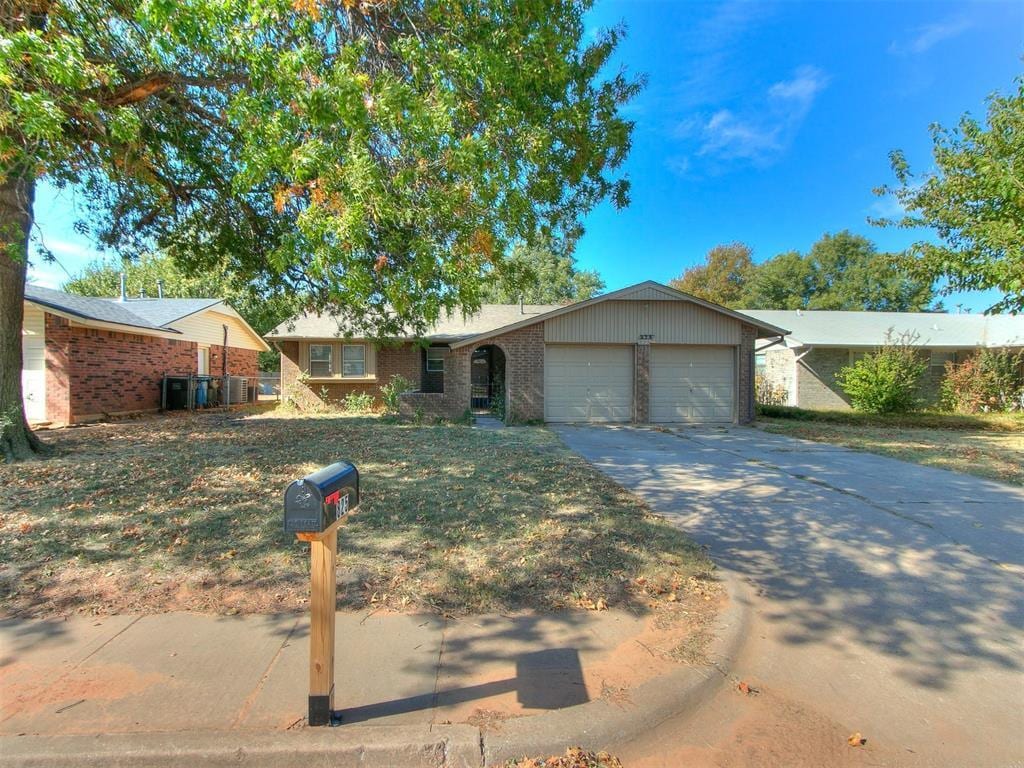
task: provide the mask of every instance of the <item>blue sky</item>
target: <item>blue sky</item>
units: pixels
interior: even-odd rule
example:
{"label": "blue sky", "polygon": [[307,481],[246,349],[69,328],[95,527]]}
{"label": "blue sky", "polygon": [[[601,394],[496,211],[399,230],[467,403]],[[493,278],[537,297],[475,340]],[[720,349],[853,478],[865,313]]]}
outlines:
{"label": "blue sky", "polygon": [[[576,249],[579,267],[599,270],[611,290],[644,279],[667,281],[695,263],[715,244],[737,240],[751,244],[757,261],[787,250],[807,250],[823,233],[849,229],[872,238],[884,250],[902,250],[920,234],[869,226],[867,216],[893,213],[892,204],[874,197],[872,188],[892,180],[886,154],[896,147],[906,151],[913,167],[926,170],[930,163],[929,123],[952,125],[965,110],[983,118],[985,97],[995,90],[1008,91],[1024,67],[1024,3],[878,2],[751,3],[631,2],[599,2],[587,18],[589,30],[624,22],[629,30],[614,63],[648,76],[648,87],[627,109],[637,125],[627,171],[632,181],[632,205],[623,212],[603,205],[586,219],[587,232]],[[41,189],[36,213],[47,244],[72,274],[96,256],[89,243],[73,231],[75,197]],[[38,263],[29,279],[55,286],[67,277],[60,265]],[[946,300],[947,309],[962,306],[980,312],[994,301],[993,295],[969,294]]]}

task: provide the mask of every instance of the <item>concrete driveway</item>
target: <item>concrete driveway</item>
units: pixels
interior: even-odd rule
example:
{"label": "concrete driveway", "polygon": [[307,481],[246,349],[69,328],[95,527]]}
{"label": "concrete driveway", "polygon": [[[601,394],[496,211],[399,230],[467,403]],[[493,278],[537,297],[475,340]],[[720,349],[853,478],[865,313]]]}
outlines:
{"label": "concrete driveway", "polygon": [[684,429],[671,433],[624,427],[557,427],[565,444],[705,544],[719,566],[741,578],[752,616],[747,647],[731,668],[739,675],[795,703],[796,710],[825,718],[840,732],[862,732],[880,765],[1024,765],[1024,489],[837,447],[768,434],[752,428]]}

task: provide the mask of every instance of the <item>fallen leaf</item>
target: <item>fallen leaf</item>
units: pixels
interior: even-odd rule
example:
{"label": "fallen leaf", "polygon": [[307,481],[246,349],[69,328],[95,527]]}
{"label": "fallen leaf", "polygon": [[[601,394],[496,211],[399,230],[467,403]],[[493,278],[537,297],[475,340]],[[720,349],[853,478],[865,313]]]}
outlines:
{"label": "fallen leaf", "polygon": [[749,684],[742,680],[738,685],[738,689],[744,694],[749,695],[751,691]]}
{"label": "fallen leaf", "polygon": [[855,747],[863,746],[866,742],[866,740],[860,732],[855,732],[848,737],[847,742],[850,746]]}

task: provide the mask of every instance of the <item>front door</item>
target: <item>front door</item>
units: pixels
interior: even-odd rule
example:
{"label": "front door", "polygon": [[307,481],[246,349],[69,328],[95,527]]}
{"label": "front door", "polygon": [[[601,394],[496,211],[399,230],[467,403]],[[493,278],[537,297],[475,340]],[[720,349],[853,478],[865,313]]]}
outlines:
{"label": "front door", "polygon": [[479,349],[473,353],[471,361],[471,410],[485,410],[491,407],[491,357],[489,349]]}

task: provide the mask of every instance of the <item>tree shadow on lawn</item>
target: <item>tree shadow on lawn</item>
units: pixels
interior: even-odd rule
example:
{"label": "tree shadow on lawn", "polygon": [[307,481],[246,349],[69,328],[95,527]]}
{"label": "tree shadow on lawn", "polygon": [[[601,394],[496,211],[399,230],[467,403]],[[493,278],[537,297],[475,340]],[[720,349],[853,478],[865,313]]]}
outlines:
{"label": "tree shadow on lawn", "polygon": [[[201,414],[150,419],[55,432],[49,436],[61,455],[47,462],[0,467],[4,488],[0,556],[18,572],[3,598],[6,612],[27,615],[75,611],[101,599],[104,611],[180,608],[219,609],[208,601],[214,592],[245,607],[245,592],[284,590],[290,595],[304,594],[308,576],[307,547],[281,531],[281,494],[286,483],[334,460],[352,460],[361,471],[363,505],[340,535],[340,565],[347,588],[342,590],[342,605],[462,612],[519,608],[558,609],[598,601],[643,611],[651,596],[634,588],[635,577],[645,575],[648,592],[666,591],[692,575],[707,573],[711,564],[685,536],[647,513],[641,504],[566,450],[544,429],[486,432],[462,427],[391,425],[374,418],[331,417],[297,418]],[[187,583],[196,605],[168,603],[166,589],[149,590],[151,582]]]}
{"label": "tree shadow on lawn", "polygon": [[[629,466],[614,449],[593,451],[592,460],[705,545],[718,564],[743,576],[763,592],[766,619],[783,627],[783,641],[795,645],[862,645],[895,659],[900,677],[920,686],[945,689],[957,672],[984,667],[1016,672],[1021,670],[1020,632],[1024,624],[1024,594],[1021,578],[953,541],[932,527],[843,491],[678,438],[651,434],[649,440],[668,449],[651,471],[647,465]],[[959,497],[969,503],[972,489],[994,494],[999,488],[978,479],[951,477],[949,486],[935,493],[955,507]],[[799,457],[800,470],[811,478],[828,477],[842,458],[811,455]],[[866,483],[889,484],[898,493],[903,480],[893,473],[902,466],[889,462],[886,476],[868,478]]]}

